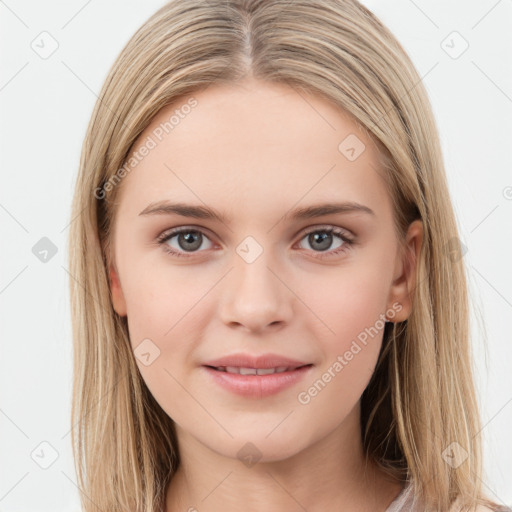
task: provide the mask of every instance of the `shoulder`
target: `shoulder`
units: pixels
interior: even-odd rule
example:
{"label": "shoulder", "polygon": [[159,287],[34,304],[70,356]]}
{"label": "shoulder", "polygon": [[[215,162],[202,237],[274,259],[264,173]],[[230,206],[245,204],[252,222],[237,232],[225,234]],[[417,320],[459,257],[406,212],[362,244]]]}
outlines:
{"label": "shoulder", "polygon": [[[489,507],[484,505],[477,505],[475,512],[512,512],[512,509],[504,506],[499,506],[492,508]],[[450,510],[450,512],[461,512],[461,508],[460,508],[457,503],[454,503]]]}

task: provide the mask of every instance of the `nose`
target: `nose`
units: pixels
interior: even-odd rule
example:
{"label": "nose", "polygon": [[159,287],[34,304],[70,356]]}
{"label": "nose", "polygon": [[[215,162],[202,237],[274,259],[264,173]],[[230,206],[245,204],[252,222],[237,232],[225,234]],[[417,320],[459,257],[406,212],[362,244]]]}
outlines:
{"label": "nose", "polygon": [[223,323],[233,328],[261,334],[267,330],[275,330],[283,327],[290,322],[292,314],[294,295],[286,284],[286,280],[282,273],[269,266],[269,262],[265,251],[254,262],[248,263],[236,255],[233,269],[225,279],[221,295],[220,313]]}

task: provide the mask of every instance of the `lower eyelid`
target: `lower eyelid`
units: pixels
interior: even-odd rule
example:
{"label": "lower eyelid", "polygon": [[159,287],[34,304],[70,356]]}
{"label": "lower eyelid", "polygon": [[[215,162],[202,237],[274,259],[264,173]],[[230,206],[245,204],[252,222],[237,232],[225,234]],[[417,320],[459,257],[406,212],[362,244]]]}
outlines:
{"label": "lower eyelid", "polygon": [[343,241],[348,244],[353,242],[353,236],[344,231],[333,228],[326,228],[322,229],[315,229],[302,234],[298,241],[300,241],[309,235],[320,232],[326,232],[333,236],[337,237]]}
{"label": "lower eyelid", "polygon": [[[206,250],[201,250],[189,252],[181,250],[177,250],[169,246],[167,242],[180,234],[190,232],[195,232],[199,233],[213,245],[216,245],[207,234],[199,229],[195,228],[183,228],[160,235],[157,239],[157,243],[164,246],[165,251],[171,254],[181,256],[197,254],[204,252]],[[339,231],[330,227],[328,228],[319,228],[311,230],[302,234],[298,240],[298,244],[308,236],[308,235],[319,232],[328,232],[332,235],[338,237],[343,243],[339,248],[323,251],[315,251],[311,249],[312,252],[320,255],[324,254],[335,254],[344,250],[347,250],[354,242],[351,237],[347,235],[344,231]],[[305,251],[309,249],[301,249]]]}
{"label": "lower eyelid", "polygon": [[[167,242],[180,235],[180,234],[193,232],[200,233],[202,237],[209,241],[213,246],[214,243],[207,234],[198,229],[181,229],[162,234],[156,240],[159,245],[163,245],[168,252],[183,254],[187,254],[187,251],[178,251],[167,244]],[[188,254],[204,252],[204,250],[200,251],[193,251]]]}
{"label": "lower eyelid", "polygon": [[[355,242],[347,237],[341,235],[336,233],[331,233],[337,237],[343,242],[340,246],[333,249],[328,249],[324,251],[316,251],[312,249],[307,249],[299,248],[300,250],[305,251],[312,254],[313,258],[320,259],[339,256],[338,255],[351,249],[355,243]],[[301,238],[298,243],[300,243],[307,235],[312,233],[308,233]]]}

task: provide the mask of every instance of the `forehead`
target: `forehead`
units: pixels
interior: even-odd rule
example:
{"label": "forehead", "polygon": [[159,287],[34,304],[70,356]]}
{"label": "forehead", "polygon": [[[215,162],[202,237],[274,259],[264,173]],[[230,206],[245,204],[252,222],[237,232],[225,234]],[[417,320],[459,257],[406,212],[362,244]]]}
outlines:
{"label": "forehead", "polygon": [[128,162],[131,171],[123,178],[119,209],[132,216],[138,214],[148,203],[167,199],[184,202],[203,203],[224,212],[250,216],[261,215],[262,210],[272,211],[272,218],[295,205],[344,200],[368,204],[378,215],[391,206],[380,168],[378,150],[374,143],[343,110],[320,97],[285,85],[248,80],[237,84],[211,84],[207,89],[183,98],[161,109],[138,139]]}

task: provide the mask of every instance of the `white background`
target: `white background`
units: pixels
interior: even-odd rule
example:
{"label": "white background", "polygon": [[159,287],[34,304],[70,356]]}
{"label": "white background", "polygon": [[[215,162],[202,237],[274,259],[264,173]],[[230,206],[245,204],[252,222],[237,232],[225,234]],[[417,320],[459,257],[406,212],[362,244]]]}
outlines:
{"label": "white background", "polygon": [[[0,227],[1,231],[0,302],[2,315],[0,357],[0,511],[79,511],[79,499],[71,456],[70,433],[71,349],[67,261],[67,241],[72,193],[83,138],[98,92],[112,63],[133,32],[165,2],[160,0],[46,1],[0,1],[1,74],[0,79],[0,140],[1,148]],[[374,11],[399,39],[414,62],[430,96],[441,136],[449,183],[460,228],[461,238],[468,251],[464,257],[469,270],[473,309],[472,314],[478,389],[482,407],[485,447],[485,488],[496,501],[512,505],[512,337],[512,277],[510,269],[512,246],[512,1],[365,0],[364,4]],[[60,45],[53,55],[43,60],[30,46],[43,30],[51,34]],[[467,50],[455,60],[445,52],[441,43],[455,30],[470,44]],[[57,254],[44,264],[32,253],[32,248],[42,237],[47,237],[57,246]],[[41,452],[40,442],[51,443],[59,457],[48,469],[42,469],[30,456]],[[46,457],[51,450],[43,444]]]}

